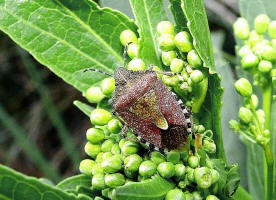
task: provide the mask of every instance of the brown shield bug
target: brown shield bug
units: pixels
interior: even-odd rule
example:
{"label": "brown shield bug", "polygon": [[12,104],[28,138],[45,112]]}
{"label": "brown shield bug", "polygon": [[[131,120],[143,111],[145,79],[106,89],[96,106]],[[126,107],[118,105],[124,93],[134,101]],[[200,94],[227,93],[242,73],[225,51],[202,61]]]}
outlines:
{"label": "brown shield bug", "polygon": [[[114,73],[115,85],[115,90],[111,100],[111,104],[114,112],[120,116],[124,121],[125,126],[124,130],[130,127],[139,141],[149,146],[151,150],[164,151],[168,151],[173,149],[177,149],[186,142],[188,136],[192,131],[192,121],[190,108],[185,106],[182,101],[178,98],[176,94],[169,90],[157,75],[155,71],[150,70],[140,71],[132,71],[120,66]],[[90,68],[86,70],[99,71],[99,70]],[[106,73],[101,72],[107,75],[112,76]]]}

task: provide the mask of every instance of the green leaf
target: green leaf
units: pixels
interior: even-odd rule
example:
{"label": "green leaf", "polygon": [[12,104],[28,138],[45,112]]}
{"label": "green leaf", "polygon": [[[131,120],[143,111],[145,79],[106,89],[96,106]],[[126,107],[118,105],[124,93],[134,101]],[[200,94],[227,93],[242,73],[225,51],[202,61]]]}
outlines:
{"label": "green leaf", "polygon": [[81,199],[72,194],[69,194],[55,187],[43,183],[39,180],[33,177],[29,177],[15,171],[5,166],[0,165],[0,198],[7,200],[77,200]]}
{"label": "green leaf", "polygon": [[94,108],[87,104],[77,100],[72,103],[77,107],[85,114],[86,114],[89,118],[92,111]]}
{"label": "green leaf", "polygon": [[115,188],[115,197],[120,200],[160,200],[164,199],[165,196],[168,191],[174,188],[174,184],[171,184],[173,183],[167,181],[159,176],[155,176],[151,179],[143,182],[136,182],[130,183],[120,187]]}
{"label": "green leaf", "polygon": [[173,15],[175,23],[176,23],[175,31],[177,32],[184,31],[188,31],[187,25],[187,21],[181,7],[181,1],[177,0],[169,0],[170,2],[170,3],[169,7]]}
{"label": "green leaf", "polygon": [[84,69],[89,67],[98,68],[106,72],[113,73],[113,70],[123,64],[122,53],[123,49],[120,43],[119,38],[120,33],[125,29],[130,29],[136,32],[136,25],[124,15],[116,11],[106,8],[100,9],[94,1],[86,0],[71,1],[63,0],[58,0],[46,1],[42,0],[26,1],[8,1],[0,0],[0,29],[9,35],[14,41],[27,50],[40,62],[51,69],[55,73],[66,81],[74,86],[81,91],[85,91],[90,86],[100,81],[102,77],[98,77],[92,72],[83,73]]}
{"label": "green leaf", "polygon": [[78,175],[70,177],[64,180],[57,184],[57,188],[67,191],[65,190],[77,190],[77,186],[91,187],[91,176],[89,176],[81,174],[82,175]]}
{"label": "green leaf", "polygon": [[212,46],[209,28],[203,0],[181,0],[182,4],[181,6],[186,17],[188,24],[188,28],[193,38],[193,43],[202,60],[203,60],[204,66],[210,68],[210,72],[215,70],[215,66]]}
{"label": "green leaf", "polygon": [[169,20],[163,5],[163,0],[130,0],[133,12],[139,28],[139,33],[140,37],[138,55],[147,65],[153,64],[152,65],[162,66],[161,64],[157,38],[158,38],[157,25],[160,21]]}

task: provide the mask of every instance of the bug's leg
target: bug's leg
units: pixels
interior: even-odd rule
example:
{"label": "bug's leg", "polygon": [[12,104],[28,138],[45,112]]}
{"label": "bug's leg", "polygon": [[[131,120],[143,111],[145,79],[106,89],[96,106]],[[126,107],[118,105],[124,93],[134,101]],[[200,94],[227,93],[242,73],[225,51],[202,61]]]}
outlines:
{"label": "bug's leg", "polygon": [[128,45],[129,45],[133,42],[130,42],[126,44],[124,48],[123,57],[124,63],[124,67],[126,67],[127,63],[127,53]]}
{"label": "bug's leg", "polygon": [[124,125],[120,133],[123,138],[126,138],[126,134],[128,130],[128,126],[126,125]]}
{"label": "bug's leg", "polygon": [[112,75],[101,70],[93,68],[87,68],[82,71],[84,72],[89,72],[87,71],[97,72],[108,76],[112,76]]}

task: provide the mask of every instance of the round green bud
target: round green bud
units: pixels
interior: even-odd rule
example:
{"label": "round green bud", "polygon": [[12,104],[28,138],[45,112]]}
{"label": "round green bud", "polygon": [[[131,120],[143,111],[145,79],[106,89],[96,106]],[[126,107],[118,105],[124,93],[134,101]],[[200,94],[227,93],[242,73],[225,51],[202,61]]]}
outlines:
{"label": "round green bud", "polygon": [[88,141],[94,144],[100,143],[103,139],[104,141],[105,134],[104,136],[104,132],[101,129],[97,128],[92,128],[88,129],[86,133],[86,137]]}
{"label": "round green bud", "polygon": [[92,174],[92,170],[93,166],[95,163],[95,161],[89,159],[85,159],[81,161],[80,164],[79,169],[81,173],[85,174],[90,175]]}
{"label": "round green bud", "polygon": [[252,122],[253,118],[253,115],[250,109],[243,107],[241,107],[239,111],[239,118],[241,121],[242,122],[246,124],[250,124],[248,123]]}
{"label": "round green bud", "polygon": [[263,50],[261,54],[262,58],[263,58],[269,61],[275,61],[276,59],[276,48],[275,50],[272,46],[268,45],[264,45],[263,48]]}
{"label": "round green bud", "polygon": [[199,133],[203,133],[205,131],[205,127],[203,125],[199,125],[198,127],[198,131]]}
{"label": "round green bud", "polygon": [[127,48],[127,53],[130,58],[133,59],[133,58],[138,56],[138,45],[134,43],[130,43]]}
{"label": "round green bud", "polygon": [[158,38],[159,46],[162,51],[170,51],[174,49],[175,47],[174,40],[174,36],[170,34],[164,34],[162,35]]}
{"label": "round green bud", "polygon": [[105,174],[95,174],[92,179],[92,188],[97,190],[101,190],[105,188],[104,175]]}
{"label": "round green bud", "polygon": [[171,76],[163,75],[162,77],[162,81],[165,82],[163,83],[169,86],[175,86],[179,83],[179,79],[178,76]]}
{"label": "round green bud", "polygon": [[123,162],[124,158],[125,157],[121,154],[117,154],[113,155],[113,157],[119,159]]}
{"label": "round green bud", "polygon": [[216,152],[216,144],[215,143],[210,141],[206,139],[203,140],[203,145],[204,149],[206,152],[211,154]]}
{"label": "round green bud", "polygon": [[171,63],[173,59],[177,57],[176,52],[174,51],[169,51],[165,52],[163,51],[161,56],[163,64],[166,66],[170,66]]}
{"label": "round green bud", "polygon": [[112,118],[112,114],[109,112],[103,109],[101,109],[97,108],[99,109],[95,109],[91,112],[90,119],[92,124],[102,126],[107,124]]}
{"label": "round green bud", "polygon": [[103,161],[114,156],[113,155],[111,152],[104,152],[102,156],[102,160],[103,158],[102,162]]}
{"label": "round green bud", "polygon": [[254,94],[252,94],[251,97],[251,99],[253,103],[255,110],[258,106],[259,102],[258,97]]}
{"label": "round green bud", "polygon": [[102,143],[101,148],[101,150],[104,152],[110,152],[114,143],[112,140],[106,140]]}
{"label": "round green bud", "polygon": [[102,161],[101,165],[104,171],[104,172],[109,173],[113,173],[117,172],[122,169],[122,161],[120,159],[111,157],[107,159]]}
{"label": "round green bud", "polygon": [[147,68],[145,64],[142,59],[138,58],[134,58],[128,63],[127,67],[129,70],[136,71],[142,71],[146,69]]}
{"label": "round green bud", "polygon": [[119,142],[119,146],[121,150],[123,146],[127,140],[123,138],[123,140],[122,138]]}
{"label": "round green bud", "polygon": [[254,47],[256,44],[261,43],[262,43],[263,39],[263,35],[258,34],[255,30],[254,30],[250,32],[250,34],[249,38],[248,43],[250,47]]}
{"label": "round green bud", "polygon": [[101,163],[103,160],[103,154],[105,153],[101,152],[96,156],[96,160],[94,160],[98,163]]}
{"label": "round green bud", "polygon": [[195,180],[198,186],[201,188],[205,189],[210,187],[212,183],[212,175],[210,169],[206,167],[199,167],[201,168],[196,168],[194,172]]}
{"label": "round green bud", "polygon": [[193,182],[195,181],[194,176],[194,169],[192,168],[187,168],[187,175],[188,181]]}
{"label": "round green bud", "polygon": [[122,147],[121,150],[122,151],[124,155],[128,155],[135,154],[138,152],[138,148],[139,148],[138,144],[132,141],[126,141]]}
{"label": "round green bud", "polygon": [[266,131],[265,129],[263,133],[265,137],[269,138],[270,136],[271,135],[269,130],[267,128]]}
{"label": "round green bud", "polygon": [[220,175],[218,171],[214,169],[210,169],[212,178],[212,184],[216,183],[219,179],[220,177]]}
{"label": "round green bud", "polygon": [[251,54],[252,52],[249,45],[245,45],[243,46],[239,49],[238,54],[240,57],[243,57],[248,54]]}
{"label": "round green bud", "polygon": [[125,168],[124,169],[124,175],[127,177],[132,179],[136,177],[137,175],[137,171],[130,171]]}
{"label": "round green bud", "polygon": [[174,28],[173,24],[169,21],[162,21],[158,23],[157,27],[157,31],[159,35],[168,34],[174,35]]}
{"label": "round green bud", "polygon": [[115,81],[113,77],[108,77],[110,78],[106,78],[102,81],[100,86],[103,93],[105,95],[110,97],[113,93],[115,88]]}
{"label": "round green bud", "polygon": [[121,174],[120,173],[117,173],[113,174],[106,174],[104,180],[105,178],[105,183],[108,187],[112,188],[116,188],[116,187],[124,185],[125,181],[125,177]]}
{"label": "round green bud", "polygon": [[183,52],[188,52],[192,50],[193,46],[191,37],[189,33],[184,31],[177,33],[174,39],[175,44],[178,49]]}
{"label": "round green bud", "polygon": [[238,18],[234,24],[233,23],[234,34],[239,38],[243,40],[247,39],[249,36],[249,34],[250,30],[249,25],[246,19],[242,18]]}
{"label": "round green bud", "polygon": [[200,193],[199,191],[195,191],[191,194],[193,195],[193,200],[203,200],[203,198]]}
{"label": "round green bud", "polygon": [[196,156],[190,156],[188,159],[188,163],[191,168],[195,168],[199,166],[199,158]]}
{"label": "round green bud", "polygon": [[204,76],[203,77],[203,73],[199,70],[195,70],[191,73],[190,77],[193,83],[196,83],[194,84],[201,82],[202,81]]}
{"label": "round green bud", "polygon": [[179,162],[180,160],[180,153],[175,151],[171,151],[166,154],[167,160],[167,161],[172,163],[175,164]]}
{"label": "round green bud", "polygon": [[112,147],[111,152],[113,155],[118,154],[122,153],[121,152],[120,148],[118,143],[115,143]]}
{"label": "round green bud", "polygon": [[164,163],[160,163],[157,168],[158,171],[160,175],[164,178],[172,178],[170,177],[174,176],[175,173],[174,164],[170,162],[162,162]]}
{"label": "round green bud", "polygon": [[126,170],[133,172],[138,171],[139,169],[139,167],[143,160],[140,156],[136,154],[134,154],[127,156],[124,160],[124,165]]}
{"label": "round green bud", "polygon": [[194,196],[190,193],[186,191],[184,194],[185,200],[194,200],[193,197]]}
{"label": "round green bud", "polygon": [[186,200],[186,199],[183,192],[182,191],[182,190],[175,188],[177,189],[170,190],[166,195],[165,200],[177,200],[175,199],[180,200]]}
{"label": "round green bud", "polygon": [[271,21],[268,27],[268,33],[269,35],[272,39],[276,39],[276,19],[275,21]]}
{"label": "round green bud", "polygon": [[265,14],[261,14],[257,16],[254,21],[254,27],[257,33],[259,34],[263,34],[267,31],[269,23],[270,23],[270,18]]}
{"label": "round green bud", "polygon": [[252,86],[248,80],[244,78],[241,78],[235,82],[235,88],[236,90],[241,96],[248,97],[252,95]]}
{"label": "round green bud", "polygon": [[127,30],[122,31],[120,35],[120,40],[122,45],[125,46],[130,43],[134,43],[137,44],[138,42],[138,40],[136,34],[132,31],[127,29]]}
{"label": "round green bud", "polygon": [[85,149],[86,154],[93,158],[96,158],[97,154],[99,154],[101,151],[101,146],[98,144],[93,144],[89,142],[87,144],[86,142]]}
{"label": "round green bud", "polygon": [[243,57],[241,61],[241,64],[242,68],[247,70],[251,69],[256,66],[257,66],[259,62],[259,58],[255,55],[252,53],[250,54],[248,54]]}
{"label": "round green bud", "polygon": [[116,133],[115,134],[120,132],[122,127],[122,125],[118,119],[113,119],[109,121],[107,126],[109,131],[112,133]]}
{"label": "round green bud", "polygon": [[183,69],[184,65],[184,61],[182,59],[174,58],[171,62],[170,67],[171,71],[175,73],[180,73]]}
{"label": "round green bud", "polygon": [[150,177],[156,172],[157,166],[155,163],[150,160],[146,160],[148,161],[143,161],[140,166],[139,169],[139,174],[144,177],[148,177],[148,178]]}
{"label": "round green bud", "polygon": [[187,60],[188,62],[192,67],[193,68],[197,68],[201,66],[202,64],[202,62],[199,56],[195,50],[191,50],[191,52],[190,50],[187,56]]}
{"label": "round green bud", "polygon": [[272,63],[269,61],[263,60],[259,63],[258,68],[258,70],[263,73],[267,73],[270,72],[270,71],[273,67]]}
{"label": "round green bud", "polygon": [[176,164],[175,167],[175,176],[177,177],[177,181],[178,180],[184,179],[186,171],[186,167],[182,164]]}
{"label": "round green bud", "polygon": [[210,195],[208,196],[207,196],[206,200],[219,200],[219,198],[218,198],[214,195]]}
{"label": "round green bud", "polygon": [[160,165],[159,164],[166,161],[166,159],[164,155],[159,152],[151,152],[150,155],[150,160],[153,161],[156,165]]}
{"label": "round green bud", "polygon": [[104,174],[103,167],[102,169],[101,164],[97,163],[94,165],[93,164],[92,171],[93,176],[95,176],[97,174]]}
{"label": "round green bud", "polygon": [[265,114],[263,110],[262,109],[258,109],[256,112],[258,119],[261,124],[264,124],[265,122]]}
{"label": "round green bud", "polygon": [[95,86],[91,86],[83,95],[90,103],[97,103],[101,102],[104,98],[105,96],[100,88],[100,87]]}

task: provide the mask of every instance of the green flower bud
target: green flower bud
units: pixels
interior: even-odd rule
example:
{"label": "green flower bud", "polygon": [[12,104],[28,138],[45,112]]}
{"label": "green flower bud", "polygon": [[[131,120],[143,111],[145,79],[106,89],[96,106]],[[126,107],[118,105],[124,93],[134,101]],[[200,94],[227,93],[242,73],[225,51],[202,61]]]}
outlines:
{"label": "green flower bud", "polygon": [[253,54],[248,54],[243,57],[241,61],[241,65],[243,69],[247,70],[252,69],[252,68],[257,66],[259,62],[259,60],[257,56],[252,53]]}
{"label": "green flower bud", "polygon": [[124,155],[128,155],[135,154],[138,152],[138,146],[139,148],[138,144],[132,141],[126,141],[122,147],[121,150],[122,151]]}
{"label": "green flower bud", "polygon": [[170,190],[166,195],[165,200],[186,200],[186,199],[183,192],[182,191],[182,190],[175,188],[177,189]]}
{"label": "green flower bud", "polygon": [[125,46],[129,43],[133,43],[137,44],[138,42],[138,40],[136,34],[132,31],[127,29],[127,30],[122,31],[120,35],[120,40],[122,45]]}
{"label": "green flower bud", "polygon": [[175,171],[173,163],[169,162],[162,162],[164,163],[160,163],[157,168],[158,171],[160,175],[164,178],[171,178],[173,175],[174,177]]}
{"label": "green flower bud", "polygon": [[101,152],[96,156],[96,160],[94,160],[98,163],[101,163],[103,160],[103,154],[105,153]]}
{"label": "green flower bud", "polygon": [[130,171],[125,168],[124,169],[124,175],[127,177],[132,179],[136,177],[137,175],[137,171]]}
{"label": "green flower bud", "polygon": [[191,168],[195,168],[199,166],[199,158],[196,156],[190,156],[188,159],[188,163]]}
{"label": "green flower bud", "polygon": [[258,119],[261,124],[264,124],[265,122],[265,114],[263,110],[262,109],[258,109],[256,112]]}
{"label": "green flower bud", "polygon": [[233,23],[234,34],[238,37],[243,40],[247,39],[249,36],[249,34],[250,30],[249,25],[246,19],[242,18],[238,18],[234,24]]}
{"label": "green flower bud", "polygon": [[101,102],[104,98],[105,96],[101,90],[100,87],[95,86],[91,86],[83,95],[90,103],[97,103]]}
{"label": "green flower bud", "polygon": [[174,39],[175,44],[178,49],[183,52],[190,52],[188,51],[192,50],[193,46],[191,37],[189,33],[184,31],[177,33]]}
{"label": "green flower bud", "polygon": [[185,200],[194,200],[193,197],[194,196],[190,193],[186,191],[184,194]]}
{"label": "green flower bud", "polygon": [[180,73],[183,69],[184,65],[184,61],[182,59],[174,58],[171,62],[170,67],[171,71],[175,73]]}
{"label": "green flower bud", "polygon": [[171,63],[173,59],[177,57],[176,52],[174,51],[170,51],[164,52],[163,50],[162,54],[161,59],[162,57],[162,61],[165,66],[170,66]]}
{"label": "green flower bud", "polygon": [[262,50],[261,56],[265,59],[269,61],[275,61],[276,59],[276,48],[275,50],[272,46],[268,45],[264,45],[263,48],[263,52]]}
{"label": "green flower bud", "polygon": [[120,159],[112,157],[111,157],[107,159],[102,161],[101,165],[104,171],[104,172],[109,173],[113,173],[117,172],[122,169],[122,161]]}
{"label": "green flower bud", "polygon": [[271,135],[269,130],[267,128],[266,131],[265,129],[263,133],[265,137],[269,138],[270,136]]}
{"label": "green flower bud", "polygon": [[86,142],[85,149],[86,154],[93,158],[96,158],[97,154],[99,154],[101,151],[101,146],[98,144],[93,144],[89,142],[87,144]]}
{"label": "green flower bud", "polygon": [[125,177],[123,175],[119,173],[114,173],[116,174],[106,174],[105,177],[105,183],[108,187],[112,188],[116,188],[116,187],[124,185],[125,181]]}
{"label": "green flower bud", "polygon": [[198,186],[201,188],[205,189],[210,187],[212,183],[212,175],[210,169],[209,169],[206,167],[199,167],[201,168],[196,168],[194,172],[195,180]]}
{"label": "green flower bud", "polygon": [[162,51],[170,51],[174,49],[175,47],[174,40],[174,36],[170,34],[164,34],[162,35],[158,38],[159,46]]}
{"label": "green flower bud", "polygon": [[102,126],[107,124],[112,118],[112,114],[109,112],[103,109],[95,109],[91,112],[90,119],[92,124]]}
{"label": "green flower bud", "polygon": [[269,61],[263,60],[259,63],[258,68],[258,70],[263,73],[267,73],[270,72],[270,71],[273,67],[272,63]]}
{"label": "green flower bud", "polygon": [[251,97],[251,99],[253,103],[255,110],[258,106],[259,102],[258,97],[254,94],[252,94]]}
{"label": "green flower bud", "polygon": [[109,131],[112,133],[116,133],[115,134],[120,132],[122,128],[122,125],[118,119],[113,119],[109,121],[107,126]]}
{"label": "green flower bud", "polygon": [[203,77],[203,73],[199,70],[195,70],[191,73],[190,77],[193,83],[197,84],[198,83],[202,81],[204,76]]}
{"label": "green flower bud", "polygon": [[206,152],[211,154],[216,152],[216,144],[215,143],[210,141],[206,139],[203,140],[203,145],[204,149]]}
{"label": "green flower bud", "polygon": [[200,193],[201,192],[195,191],[191,194],[193,195],[193,200],[203,200],[203,198]]}
{"label": "green flower bud", "polygon": [[250,109],[243,107],[241,107],[239,111],[239,118],[243,123],[248,124],[251,122],[252,122],[253,118],[253,115]]}
{"label": "green flower bud", "polygon": [[79,169],[81,173],[85,174],[90,175],[92,174],[92,170],[93,166],[95,163],[93,160],[87,159],[85,159],[81,161],[80,164]]}
{"label": "green flower bud", "polygon": [[101,129],[97,128],[92,128],[88,129],[86,133],[86,137],[88,141],[94,144],[100,143],[103,139],[104,141],[105,134],[104,136],[104,132]]}
{"label": "green flower bud", "polygon": [[105,188],[104,175],[105,174],[95,174],[92,179],[92,188],[97,190],[101,190]]}
{"label": "green flower bud", "polygon": [[194,68],[197,68],[201,66],[202,64],[202,62],[199,56],[195,50],[191,50],[191,52],[190,50],[187,56],[188,63]]}
{"label": "green flower bud", "polygon": [[134,43],[130,43],[127,48],[127,53],[130,58],[133,59],[133,58],[138,56],[138,45]]}
{"label": "green flower bud", "polygon": [[95,164],[94,164],[92,168],[92,173],[94,177],[96,174],[104,174],[103,167],[102,169],[101,164],[97,163]]}
{"label": "green flower bud", "polygon": [[199,125],[198,127],[198,131],[199,133],[203,133],[205,131],[205,127],[203,125]]}
{"label": "green flower bud", "polygon": [[122,153],[121,152],[120,148],[118,143],[115,143],[112,147],[111,152],[113,155],[118,154]]}
{"label": "green flower bud", "polygon": [[156,172],[157,166],[155,163],[149,160],[145,161],[143,161],[139,167],[139,174],[144,177],[148,178],[152,176]]}
{"label": "green flower bud", "polygon": [[102,143],[101,148],[101,150],[104,152],[110,152],[114,143],[112,140],[106,140]]}
{"label": "green flower bud", "polygon": [[178,163],[180,160],[180,153],[179,152],[171,151],[166,154],[167,160],[168,162],[172,162],[174,164]]}
{"label": "green flower bud", "polygon": [[124,158],[125,157],[121,154],[117,154],[113,155],[113,157],[119,159],[123,162]]}
{"label": "green flower bud", "polygon": [[152,160],[156,165],[160,165],[159,164],[166,161],[165,156],[159,152],[151,152],[150,155],[150,160]]}
{"label": "green flower bud", "polygon": [[115,88],[115,81],[113,77],[108,77],[110,78],[106,78],[102,81],[100,86],[103,93],[105,95],[110,97],[113,93]]}
{"label": "green flower bud", "polygon": [[194,182],[195,181],[194,176],[194,169],[189,167],[188,169],[187,167],[187,177],[189,182]]}
{"label": "green flower bud", "polygon": [[239,49],[238,54],[240,57],[243,57],[248,54],[252,54],[252,52],[249,45],[245,45],[243,46]]}
{"label": "green flower bud", "polygon": [[140,156],[136,154],[133,154],[128,156],[124,159],[124,163],[125,169],[131,172],[134,172],[139,170],[139,167],[143,160]]}
{"label": "green flower bud", "polygon": [[213,169],[210,169],[212,178],[212,184],[216,183],[219,179],[220,177],[220,176],[217,170]]}
{"label": "green flower bud", "polygon": [[182,164],[176,164],[175,167],[175,175],[177,179],[177,180],[181,180],[184,179],[186,171],[186,167]]}
{"label": "green flower bud", "polygon": [[271,38],[274,39],[276,38],[276,19],[275,21],[271,21],[268,27],[268,33]]}
{"label": "green flower bud", "polygon": [[166,85],[171,86],[176,86],[177,85],[179,81],[178,76],[171,76],[163,75],[162,78],[162,80]]}
{"label": "green flower bud", "polygon": [[121,150],[123,146],[127,140],[123,138],[123,139],[120,140],[119,145],[119,146]]}
{"label": "green flower bud", "polygon": [[254,27],[257,33],[259,34],[263,34],[267,31],[269,23],[270,23],[270,18],[265,14],[261,14],[257,16],[254,21]]}
{"label": "green flower bud", "polygon": [[173,24],[169,21],[162,21],[158,23],[157,27],[157,31],[159,35],[168,34],[174,35],[174,28]]}
{"label": "green flower bud", "polygon": [[239,80],[235,82],[235,88],[236,90],[241,96],[248,97],[252,95],[252,87],[250,83],[247,79],[243,78],[240,78]]}
{"label": "green flower bud", "polygon": [[102,162],[103,161],[114,156],[113,155],[111,152],[104,152],[102,156],[102,160],[103,158]]}
{"label": "green flower bud", "polygon": [[128,63],[127,67],[129,70],[136,71],[142,71],[146,69],[147,68],[145,64],[142,59],[138,58],[134,58]]}
{"label": "green flower bud", "polygon": [[263,39],[263,35],[258,34],[255,30],[254,30],[250,32],[250,34],[249,38],[248,43],[250,47],[254,47],[256,44],[261,43],[262,43]]}
{"label": "green flower bud", "polygon": [[206,200],[219,200],[219,198],[218,198],[214,195],[210,195],[208,196],[207,196]]}

